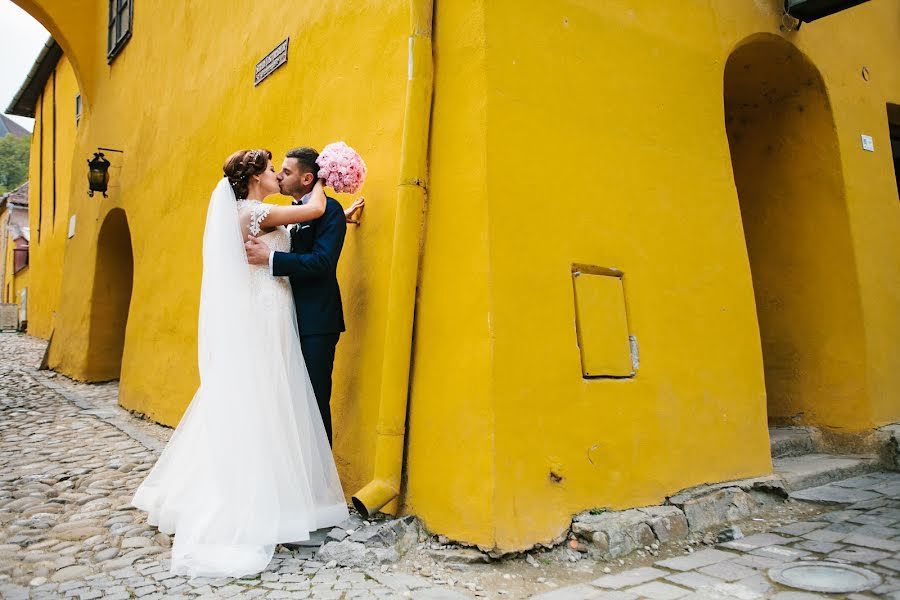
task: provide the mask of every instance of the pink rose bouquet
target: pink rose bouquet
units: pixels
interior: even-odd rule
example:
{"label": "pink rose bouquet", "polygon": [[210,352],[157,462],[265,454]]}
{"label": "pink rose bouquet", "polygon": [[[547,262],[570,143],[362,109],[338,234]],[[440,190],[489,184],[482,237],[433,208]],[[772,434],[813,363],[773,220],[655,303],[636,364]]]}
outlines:
{"label": "pink rose bouquet", "polygon": [[342,141],[329,144],[322,150],[316,162],[320,168],[317,176],[325,180],[325,184],[339,193],[356,193],[363,184],[366,174],[366,166],[363,160],[355,150]]}

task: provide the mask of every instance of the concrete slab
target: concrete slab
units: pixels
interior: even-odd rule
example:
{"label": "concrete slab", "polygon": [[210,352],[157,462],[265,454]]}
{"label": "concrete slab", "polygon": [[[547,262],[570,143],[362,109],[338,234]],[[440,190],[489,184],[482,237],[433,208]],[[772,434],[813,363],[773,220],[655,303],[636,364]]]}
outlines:
{"label": "concrete slab", "polygon": [[857,510],[846,509],[842,510],[833,511],[819,515],[817,519],[822,521],[826,521],[833,523],[843,522],[855,516],[863,514],[861,510]]}
{"label": "concrete slab", "polygon": [[759,533],[726,543],[719,544],[719,547],[743,551],[747,551],[766,546],[777,545],[784,545],[797,541],[797,537],[785,537],[772,533]]}
{"label": "concrete slab", "polygon": [[590,583],[594,586],[607,589],[619,589],[644,583],[666,576],[667,572],[651,567],[642,567],[610,575],[604,575]]}
{"label": "concrete slab", "polygon": [[833,543],[841,540],[849,534],[842,532],[838,532],[828,529],[820,529],[802,535],[802,537],[809,540]]}
{"label": "concrete slab", "polygon": [[760,572],[750,577],[737,581],[736,584],[762,594],[768,594],[774,590],[772,584],[768,578]]}
{"label": "concrete slab", "polygon": [[877,564],[897,572],[900,572],[900,560],[891,558],[893,559],[885,559],[880,561],[879,560]]}
{"label": "concrete slab", "polygon": [[650,600],[673,600],[684,597],[691,593],[689,590],[669,584],[655,581],[629,589],[628,591],[637,594],[642,598],[646,598]]}
{"label": "concrete slab", "polygon": [[865,564],[872,563],[876,563],[881,560],[891,558],[891,554],[873,549],[853,546],[836,551],[827,556],[831,559],[835,559]]}
{"label": "concrete slab", "polygon": [[893,553],[900,552],[900,542],[884,539],[877,537],[854,534],[850,534],[842,541],[847,544],[887,551]]}
{"label": "concrete slab", "polygon": [[697,569],[709,565],[736,558],[735,554],[714,549],[706,549],[686,555],[656,562],[655,565],[679,571],[685,571]]}
{"label": "concrete slab", "polygon": [[751,587],[738,583],[731,584],[727,583],[723,583],[711,588],[702,588],[691,594],[682,598],[682,600],[762,600],[765,596],[765,592],[761,592],[757,591]]}
{"label": "concrete slab", "polygon": [[833,504],[850,504],[867,500],[876,499],[880,497],[878,493],[859,489],[849,488],[845,488],[832,484],[825,485],[803,489],[798,488],[796,491],[791,491],[789,497],[795,500]]}
{"label": "concrete slab", "polygon": [[[605,597],[603,592],[586,584],[581,584],[556,589],[536,595],[531,596],[531,600],[598,600]],[[639,596],[632,594],[623,594],[609,600],[636,600]]]}
{"label": "concrete slab", "polygon": [[873,525],[881,527],[890,527],[895,524],[900,520],[890,515],[880,515],[864,514],[849,518],[849,522],[865,525]]}
{"label": "concrete slab", "polygon": [[725,561],[717,563],[698,569],[698,572],[706,575],[715,577],[723,580],[729,582],[747,578],[757,574],[757,571],[751,567],[747,566],[731,561]]}
{"label": "concrete slab", "polygon": [[692,589],[698,589],[706,587],[712,587],[723,582],[720,579],[700,573],[692,571],[688,571],[665,577],[665,580]]}
{"label": "concrete slab", "polygon": [[841,549],[845,547],[843,544],[810,540],[807,540],[803,542],[795,544],[794,547],[811,552],[821,554],[827,554]]}
{"label": "concrete slab", "polygon": [[758,570],[766,570],[784,563],[785,561],[768,557],[747,554],[733,560],[733,562],[751,567]]}
{"label": "concrete slab", "polygon": [[829,526],[829,522],[811,521],[807,521],[805,522],[801,522],[793,523],[774,529],[773,532],[780,533],[792,536],[801,536],[812,531]]}
{"label": "concrete slab", "polygon": [[883,527],[875,525],[864,525],[857,528],[853,533],[860,535],[886,539],[895,539],[900,532],[896,526],[890,527]]}
{"label": "concrete slab", "polygon": [[781,546],[769,546],[750,551],[753,555],[776,559],[783,562],[796,560],[810,554],[808,551]]}
{"label": "concrete slab", "polygon": [[885,484],[884,480],[868,475],[863,475],[833,482],[835,484],[841,487],[862,489],[865,488],[869,488],[872,486],[881,485]]}
{"label": "concrete slab", "polygon": [[814,430],[809,428],[797,427],[774,427],[769,429],[771,456],[774,458],[780,458],[815,453],[817,450],[814,438]]}
{"label": "concrete slab", "polygon": [[824,454],[809,454],[805,455],[773,459],[773,470],[782,480],[786,489],[790,492],[824,485],[833,482],[877,471],[880,467],[878,458],[874,456],[839,456]]}

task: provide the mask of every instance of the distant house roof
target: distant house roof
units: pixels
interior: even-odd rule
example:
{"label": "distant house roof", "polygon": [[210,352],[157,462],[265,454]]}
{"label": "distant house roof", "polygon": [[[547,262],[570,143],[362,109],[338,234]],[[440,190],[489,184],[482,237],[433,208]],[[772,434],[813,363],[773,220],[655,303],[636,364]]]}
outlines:
{"label": "distant house roof", "polygon": [[29,189],[29,184],[26,180],[26,182],[14,190],[13,190],[6,195],[6,198],[9,203],[25,207],[29,205],[28,191]]}
{"label": "distant house roof", "polygon": [[0,114],[0,137],[4,137],[7,135],[12,135],[16,137],[23,137],[29,135],[29,131],[11,119],[4,115]]}
{"label": "distant house roof", "polygon": [[0,210],[7,206],[9,210],[8,231],[14,240],[23,239],[29,242],[30,238],[29,219],[28,182],[26,182],[14,190],[0,196]]}
{"label": "distant house roof", "polygon": [[13,99],[6,112],[18,116],[34,118],[37,101],[63,53],[61,48],[51,36],[45,44],[21,87]]}

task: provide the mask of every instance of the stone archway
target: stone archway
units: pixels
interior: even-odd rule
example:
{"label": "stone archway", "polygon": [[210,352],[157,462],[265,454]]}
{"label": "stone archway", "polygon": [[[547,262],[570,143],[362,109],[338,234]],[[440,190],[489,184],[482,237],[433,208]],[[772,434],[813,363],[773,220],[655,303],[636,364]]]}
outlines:
{"label": "stone archway", "polygon": [[130,232],[125,212],[117,207],[108,213],[101,227],[98,238],[95,273],[91,302],[86,377],[89,381],[105,381],[119,378],[125,346],[125,336],[133,285],[133,256]]}
{"label": "stone archway", "polygon": [[750,264],[761,337],[770,425],[805,424],[844,428],[862,420],[861,409],[865,399],[865,351],[860,300],[844,190],[838,142],[825,84],[815,65],[794,46],[776,35],[763,34],[747,39],[731,53],[724,71],[725,121]]}

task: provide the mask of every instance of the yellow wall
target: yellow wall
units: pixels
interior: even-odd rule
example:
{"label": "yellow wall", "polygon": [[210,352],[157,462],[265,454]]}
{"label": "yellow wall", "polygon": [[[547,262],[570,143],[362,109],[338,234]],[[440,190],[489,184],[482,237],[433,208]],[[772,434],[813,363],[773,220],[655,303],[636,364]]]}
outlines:
{"label": "yellow wall", "polygon": [[[485,22],[480,0],[468,0],[451,5],[436,3],[434,50],[436,56],[425,245],[419,280],[409,407],[406,511],[421,516],[432,531],[449,532],[470,542],[493,546],[495,470],[491,283],[485,130],[488,125],[485,37]],[[444,496],[443,509],[437,510],[437,501]]]}
{"label": "yellow wall", "polygon": [[[5,234],[0,234],[0,255],[2,255],[2,276],[0,276],[0,283],[4,287],[0,293],[0,297],[4,303],[9,302],[9,297],[11,293],[11,284],[8,288],[9,278],[9,266],[11,259],[12,249],[10,245],[9,235]],[[8,205],[4,205],[0,210],[0,232],[6,232],[8,223],[10,216],[10,211]]]}
{"label": "yellow wall", "polygon": [[5,233],[6,229],[4,225],[3,229],[6,240],[4,246],[5,251],[3,256],[4,266],[3,293],[3,303],[18,303],[14,283],[13,267],[14,263],[14,253],[15,243],[11,236]]}
{"label": "yellow wall", "polygon": [[[6,247],[6,252],[4,257],[5,267],[3,286],[3,297],[5,303],[16,304],[21,306],[21,290],[29,288],[30,274],[30,270],[28,265],[17,273],[14,273],[14,254],[15,242],[11,236],[7,236]],[[31,292],[29,289],[27,303],[30,310],[30,296]]]}
{"label": "yellow wall", "polygon": [[[436,6],[436,80],[428,222],[418,311],[408,459],[407,508],[449,536],[511,551],[551,540],[564,530],[572,513],[596,506],[618,508],[655,503],[689,485],[766,473],[770,470],[763,357],[750,265],[725,124],[724,71],[729,54],[746,38],[759,32],[778,33],[779,14],[759,3],[703,2],[646,6],[633,2],[534,4],[524,11],[519,3],[498,1]],[[898,7],[887,1],[877,1],[787,35],[823,72],[835,114],[836,134],[824,114],[821,128],[803,133],[809,145],[832,144],[823,165],[809,164],[789,189],[801,206],[814,206],[827,187],[834,201],[823,216],[843,221],[821,231],[818,243],[833,244],[816,262],[819,290],[826,289],[828,268],[847,278],[845,287],[822,299],[832,327],[814,338],[826,369],[843,369],[815,386],[836,385],[804,422],[855,430],[900,418],[898,358],[889,358],[889,335],[900,334],[898,314],[900,218],[891,173],[884,104],[900,93],[888,63],[900,50]],[[622,269],[630,329],[641,347],[638,376],[629,380],[581,379],[570,271],[573,262]],[[854,222],[851,180],[867,182],[866,203],[878,218],[877,252],[860,253],[865,222]],[[859,131],[841,131],[841,121],[861,111],[873,120]],[[858,143],[861,131],[874,135],[881,153],[865,154]],[[877,85],[858,77],[862,63],[878,69]],[[828,178],[804,187],[799,183],[819,169]],[[866,286],[866,271],[883,282],[880,291]],[[803,120],[785,130],[795,136]],[[872,33],[862,44],[858,30]]]}
{"label": "yellow wall", "polygon": [[[22,299],[21,294],[23,290],[27,290],[26,305],[26,309],[28,309],[30,302],[30,291],[29,287],[30,279],[30,267],[26,267],[13,276],[13,292],[14,294],[12,302],[19,305],[21,309]],[[26,312],[26,316],[30,318],[30,313]]]}
{"label": "yellow wall", "polygon": [[35,277],[28,299],[28,333],[46,339],[53,333],[56,317],[60,307],[61,284],[66,250],[74,148],[76,131],[75,112],[75,98],[79,91],[72,67],[67,57],[63,56],[55,68],[55,81],[51,75],[37,104],[35,126],[32,138],[29,177],[30,264],[39,275]]}
{"label": "yellow wall", "polygon": [[[84,28],[93,28],[92,46],[78,62],[86,107],[71,153],[75,176],[69,186],[69,212],[77,216],[76,236],[67,242],[61,293],[67,304],[57,320],[50,355],[50,366],[78,379],[108,378],[109,356],[91,355],[91,325],[107,316],[90,302],[95,293],[98,232],[109,211],[120,207],[128,218],[134,262],[134,276],[121,371],[120,403],[165,424],[175,426],[197,387],[196,325],[201,265],[200,246],[207,205],[225,158],[237,148],[263,146],[272,149],[279,164],[285,150],[298,145],[321,146],[342,138],[362,153],[369,167],[364,225],[349,231],[339,268],[348,330],[339,344],[332,404],[337,427],[335,453],[348,495],[370,477],[383,338],[384,309],[390,249],[407,62],[407,3],[402,0],[355,3],[352,8],[335,0],[286,8],[280,3],[235,2],[226,11],[171,4],[137,6],[134,17],[134,36],[110,66],[106,62],[105,29],[88,14],[73,36],[82,41]],[[99,146],[125,151],[106,155],[112,161],[109,198],[86,196],[85,162]],[[258,87],[253,87],[254,64],[290,35],[289,61]],[[67,2],[40,2],[60,22],[72,17]],[[94,2],[105,20],[105,2]],[[105,365],[98,376],[92,364]]]}
{"label": "yellow wall", "polygon": [[[821,109],[826,96],[832,113],[805,113],[826,152],[807,155],[799,164],[816,185],[789,185],[775,197],[828,218],[828,229],[804,232],[804,273],[830,294],[828,277],[817,270],[828,255],[848,285],[829,297],[819,321],[805,322],[800,332],[851,315],[816,339],[825,365],[847,365],[846,379],[805,381],[806,422],[854,430],[900,419],[900,364],[894,341],[900,338],[900,213],[890,161],[885,102],[900,102],[900,7],[892,0],[877,0],[782,35],[778,4],[692,1],[666,4],[613,0],[603,3],[463,0],[435,5],[435,82],[426,219],[417,299],[403,509],[422,517],[433,531],[487,547],[513,551],[553,539],[568,526],[571,514],[596,506],[617,508],[656,503],[682,487],[769,472],[766,387],[769,325],[758,319],[753,285],[768,287],[750,268],[766,264],[753,242],[764,218],[741,208],[755,193],[742,179],[757,154],[733,170],[724,103],[728,56],[754,35],[780,36],[796,46],[821,75],[823,86],[807,100]],[[88,110],[74,140],[69,212],[78,215],[78,231],[66,247],[62,297],[50,358],[53,367],[78,378],[91,377],[91,326],[105,316],[97,303],[98,234],[111,209],[124,210],[135,268],[121,371],[121,403],[165,423],[176,424],[197,384],[195,329],[201,265],[199,253],[206,203],[225,156],[239,147],[268,146],[278,154],[292,146],[344,139],[363,153],[370,167],[363,227],[350,230],[339,270],[349,330],[338,347],[334,399],[337,460],[348,495],[369,479],[384,343],[384,322],[407,64],[408,6],[400,0],[298,4],[287,11],[279,3],[237,2],[226,12],[176,4],[136,7],[133,38],[109,67],[105,59],[105,2],[82,0],[83,20],[62,45],[73,58]],[[622,270],[629,331],[640,345],[640,367],[633,379],[583,379],[575,332],[571,268],[576,263]],[[84,162],[98,146],[115,148],[109,199],[85,196]],[[290,35],[290,61],[257,88],[252,85],[254,63]],[[70,2],[21,0],[24,7],[56,24],[78,21]],[[772,416],[792,415],[795,408],[774,397]],[[861,150],[860,133],[874,136],[876,153]],[[816,261],[814,235],[833,246]],[[801,129],[802,120],[777,124],[789,135]],[[814,392],[833,386],[841,388],[817,404]],[[782,155],[798,147],[793,141],[778,147]],[[790,236],[790,218],[776,228]]]}

